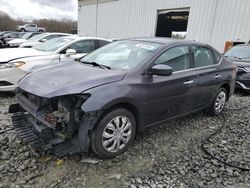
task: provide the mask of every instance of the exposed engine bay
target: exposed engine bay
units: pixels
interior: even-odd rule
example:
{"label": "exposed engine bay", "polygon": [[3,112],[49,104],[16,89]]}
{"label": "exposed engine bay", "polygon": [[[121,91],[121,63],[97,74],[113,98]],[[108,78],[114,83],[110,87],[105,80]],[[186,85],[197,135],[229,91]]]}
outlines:
{"label": "exposed engine bay", "polygon": [[11,105],[9,111],[10,113],[14,113],[12,117],[13,125],[17,132],[18,137],[22,140],[37,148],[51,151],[58,155],[73,154],[80,152],[84,152],[88,151],[89,141],[89,132],[93,127],[97,118],[89,114],[85,114],[81,109],[82,104],[88,99],[89,95],[78,95],[62,96],[49,99],[40,97],[26,92],[20,89],[18,89],[16,93],[16,100],[18,104]]}

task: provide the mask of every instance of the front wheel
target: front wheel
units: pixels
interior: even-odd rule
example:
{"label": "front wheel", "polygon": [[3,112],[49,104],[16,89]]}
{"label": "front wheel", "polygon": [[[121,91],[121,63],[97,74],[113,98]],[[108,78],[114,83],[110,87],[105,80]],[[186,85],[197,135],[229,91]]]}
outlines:
{"label": "front wheel", "polygon": [[104,116],[99,123],[93,133],[91,139],[92,150],[99,156],[103,158],[113,158],[119,155],[125,151],[131,144],[134,139],[136,130],[136,123],[134,115],[129,111],[125,109],[115,109]]}
{"label": "front wheel", "polygon": [[217,115],[221,114],[225,107],[227,100],[227,92],[225,88],[220,88],[213,102],[208,111],[209,113],[209,114],[213,115]]}
{"label": "front wheel", "polygon": [[25,32],[25,29],[23,28],[22,27],[21,32]]}

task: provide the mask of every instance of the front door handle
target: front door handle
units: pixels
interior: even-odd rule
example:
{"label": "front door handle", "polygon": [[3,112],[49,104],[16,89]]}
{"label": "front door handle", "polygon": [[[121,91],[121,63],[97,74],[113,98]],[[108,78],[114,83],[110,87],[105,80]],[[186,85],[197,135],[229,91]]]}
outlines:
{"label": "front door handle", "polygon": [[221,77],[221,75],[217,74],[213,77],[217,79]]}
{"label": "front door handle", "polygon": [[190,80],[183,83],[185,85],[190,85],[194,83],[194,81],[192,80]]}

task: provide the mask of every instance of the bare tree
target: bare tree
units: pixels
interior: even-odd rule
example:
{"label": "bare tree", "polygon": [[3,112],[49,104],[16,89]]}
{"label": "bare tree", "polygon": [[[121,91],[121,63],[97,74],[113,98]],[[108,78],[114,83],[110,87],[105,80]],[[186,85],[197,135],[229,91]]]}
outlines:
{"label": "bare tree", "polygon": [[[40,27],[46,27],[47,31],[52,32],[62,32],[69,33],[73,30],[77,28],[77,22],[72,20],[66,19],[61,20],[51,19],[39,19],[37,20],[33,20],[33,23],[37,24]],[[9,15],[1,11],[0,12],[0,32],[1,30],[3,31],[8,30],[12,31],[16,30],[17,25],[21,25],[26,23],[24,21],[11,18]]]}

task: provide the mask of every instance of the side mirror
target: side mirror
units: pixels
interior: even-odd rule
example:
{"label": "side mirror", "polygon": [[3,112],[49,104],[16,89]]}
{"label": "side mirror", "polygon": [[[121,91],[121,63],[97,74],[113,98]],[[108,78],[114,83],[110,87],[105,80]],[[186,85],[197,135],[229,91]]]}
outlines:
{"label": "side mirror", "polygon": [[68,49],[66,52],[66,56],[71,56],[76,54],[76,50],[72,49]]}
{"label": "side mirror", "polygon": [[154,65],[154,66],[150,68],[148,72],[149,72],[149,74],[153,75],[164,76],[168,76],[172,75],[173,71],[173,70],[170,66],[162,64],[157,64],[159,65]]}
{"label": "side mirror", "polygon": [[48,40],[46,39],[41,39],[40,42],[44,42]]}

